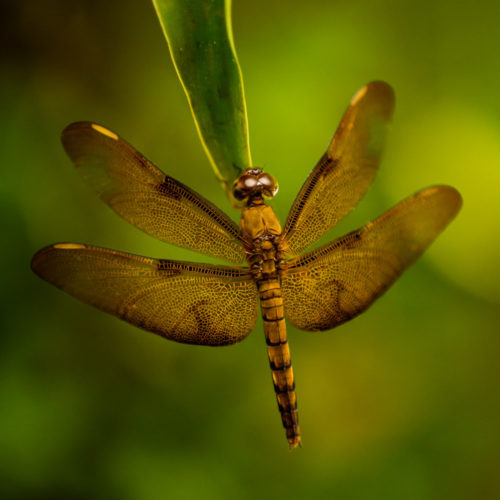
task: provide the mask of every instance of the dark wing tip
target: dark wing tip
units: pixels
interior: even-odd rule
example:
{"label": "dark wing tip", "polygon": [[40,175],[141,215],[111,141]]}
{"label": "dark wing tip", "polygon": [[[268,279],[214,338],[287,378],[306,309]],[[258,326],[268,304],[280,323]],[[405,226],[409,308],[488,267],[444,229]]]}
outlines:
{"label": "dark wing tip", "polygon": [[51,248],[51,246],[42,249],[36,252],[33,256],[30,263],[30,267],[33,273],[34,272],[37,276],[41,277],[39,264],[41,259],[46,252],[47,250]]}
{"label": "dark wing tip", "polygon": [[79,122],[74,122],[66,126],[63,130],[61,134],[61,140],[65,148],[68,140],[73,134],[82,132],[83,131],[88,131],[92,129],[92,122],[82,121],[77,121]]}
{"label": "dark wing tip", "polygon": [[83,244],[67,242],[62,243],[58,243],[46,246],[34,254],[31,260],[30,266],[33,272],[37,275],[43,279],[48,280],[43,271],[43,264],[46,257],[53,255],[61,251],[70,250],[79,250],[87,248],[87,246]]}
{"label": "dark wing tip", "polygon": [[381,111],[383,116],[390,120],[394,109],[395,101],[395,94],[393,88],[385,82],[381,81],[372,81],[359,90],[354,96],[351,101],[351,106],[358,106],[363,101],[367,101],[377,106]]}
{"label": "dark wing tip", "polygon": [[435,185],[437,186],[432,186],[422,191],[421,193],[428,196],[435,196],[439,197],[441,201],[443,206],[447,208],[450,220],[454,218],[461,208],[463,203],[463,199],[460,193],[456,189],[451,186],[445,185]]}
{"label": "dark wing tip", "polygon": [[120,141],[120,138],[117,134],[103,126],[93,122],[80,121],[72,123],[63,130],[61,136],[61,140],[64,148],[69,157],[74,161],[78,158],[78,153],[88,142],[98,138],[114,141]]}
{"label": "dark wing tip", "polygon": [[374,80],[370,82],[365,86],[367,87],[381,93],[385,93],[389,96],[395,97],[394,96],[394,91],[391,85],[390,86],[387,82],[380,80]]}
{"label": "dark wing tip", "polygon": [[74,130],[88,129],[92,127],[91,126],[93,122],[87,121],[77,121],[71,123],[64,128],[62,132],[62,134],[63,138],[65,134]]}
{"label": "dark wing tip", "polygon": [[379,80],[369,82],[366,86],[368,92],[375,93],[382,97],[383,96],[389,102],[394,103],[395,98],[395,94],[394,90],[391,85],[383,81]]}

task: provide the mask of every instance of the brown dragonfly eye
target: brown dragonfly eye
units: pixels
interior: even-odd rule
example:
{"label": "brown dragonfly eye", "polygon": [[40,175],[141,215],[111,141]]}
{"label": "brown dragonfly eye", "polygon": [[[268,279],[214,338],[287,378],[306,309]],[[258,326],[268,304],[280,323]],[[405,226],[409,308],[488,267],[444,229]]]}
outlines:
{"label": "brown dragonfly eye", "polygon": [[248,174],[242,174],[235,182],[233,186],[233,193],[236,199],[241,200],[248,198],[250,194],[254,191],[257,186],[257,179],[254,175]]}
{"label": "brown dragonfly eye", "polygon": [[257,186],[257,179],[253,176],[248,175],[250,176],[243,176],[242,181],[244,189],[251,191],[251,190]]}
{"label": "brown dragonfly eye", "polygon": [[258,178],[258,182],[261,187],[262,185],[262,191],[264,195],[269,198],[274,197],[278,190],[278,184],[274,177],[267,173],[265,174],[261,174]]}

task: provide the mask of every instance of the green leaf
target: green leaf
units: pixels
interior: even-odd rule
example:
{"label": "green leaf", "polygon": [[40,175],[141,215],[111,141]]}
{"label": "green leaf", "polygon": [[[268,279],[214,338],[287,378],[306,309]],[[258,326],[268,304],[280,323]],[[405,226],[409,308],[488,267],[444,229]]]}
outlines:
{"label": "green leaf", "polygon": [[251,166],[246,107],[241,72],[235,51],[231,25],[231,0],[152,0],[165,35],[176,70],[186,93],[202,143],[218,178],[232,200],[231,185],[242,170]]}

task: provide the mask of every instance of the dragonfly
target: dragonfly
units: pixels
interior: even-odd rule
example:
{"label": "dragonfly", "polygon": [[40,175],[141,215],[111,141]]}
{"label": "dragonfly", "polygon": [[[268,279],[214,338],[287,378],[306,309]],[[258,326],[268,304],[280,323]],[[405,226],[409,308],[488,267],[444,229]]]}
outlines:
{"label": "dragonfly", "polygon": [[454,188],[443,185],[433,186],[416,193],[365,225],[320,247],[310,250],[311,246],[354,208],[366,192],[376,174],[394,106],[394,92],[387,83],[376,81],[365,86],[353,97],[328,147],[298,193],[282,228],[271,206],[267,203],[279,190],[274,177],[260,168],[248,168],[234,181],[233,194],[242,209],[239,227],[231,218],[202,196],[161,171],[114,132],[95,123],[79,122],[69,125],[62,133],[63,146],[84,179],[116,213],[140,229],[165,242],[223,260],[232,265],[220,265],[151,258],[80,243],[56,243],[41,249],[32,259],[32,269],[40,277],[78,299],[143,329],[181,343],[222,347],[242,341],[253,330],[260,308],[273,384],[280,414],[290,449],[301,444],[294,373],[292,366],[285,319],[299,329],[307,331],[330,330],[357,316],[371,305],[433,241],[455,216],[461,207],[461,196]]}

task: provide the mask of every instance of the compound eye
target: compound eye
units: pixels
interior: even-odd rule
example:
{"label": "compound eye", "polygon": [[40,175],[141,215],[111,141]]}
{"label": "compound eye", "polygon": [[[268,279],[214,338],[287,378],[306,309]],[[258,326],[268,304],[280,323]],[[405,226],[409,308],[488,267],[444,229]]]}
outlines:
{"label": "compound eye", "polygon": [[261,174],[258,179],[259,183],[265,187],[271,187],[273,183],[273,179],[267,174]]}
{"label": "compound eye", "polygon": [[267,197],[271,198],[277,193],[278,189],[278,185],[274,177],[266,173],[259,176],[258,180],[260,185],[263,187],[263,194]]}
{"label": "compound eye", "polygon": [[247,193],[244,191],[235,183],[235,184],[233,188],[233,194],[236,199],[240,201],[242,201],[246,198],[248,197],[248,193]]}
{"label": "compound eye", "polygon": [[255,177],[251,175],[247,175],[243,174],[236,180],[233,186],[233,193],[236,199],[242,201],[249,197],[250,193],[257,185],[257,181]]}
{"label": "compound eye", "polygon": [[244,176],[240,177],[240,180],[243,187],[243,189],[251,191],[251,190],[257,186],[257,180],[254,176],[248,175],[249,176]]}

